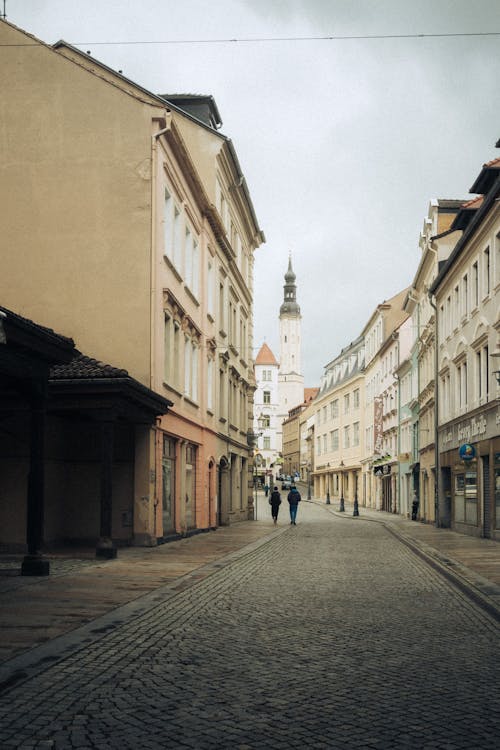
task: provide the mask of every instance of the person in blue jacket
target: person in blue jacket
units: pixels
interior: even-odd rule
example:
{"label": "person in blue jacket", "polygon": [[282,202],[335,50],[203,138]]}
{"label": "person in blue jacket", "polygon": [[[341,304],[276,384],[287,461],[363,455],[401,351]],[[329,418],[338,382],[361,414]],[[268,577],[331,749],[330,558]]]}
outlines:
{"label": "person in blue jacket", "polygon": [[292,485],[291,489],[287,497],[289,505],[291,524],[296,525],[296,519],[298,504],[301,500],[301,496],[295,485]]}

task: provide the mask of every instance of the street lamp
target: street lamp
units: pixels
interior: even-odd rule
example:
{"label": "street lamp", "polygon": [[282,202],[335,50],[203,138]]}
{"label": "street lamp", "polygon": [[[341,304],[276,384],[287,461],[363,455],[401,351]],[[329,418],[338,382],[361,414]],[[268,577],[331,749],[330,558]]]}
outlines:
{"label": "street lamp", "polygon": [[308,463],[307,470],[307,478],[308,482],[307,491],[307,500],[310,501],[311,499],[311,467]]}
{"label": "street lamp", "polygon": [[358,494],[358,474],[356,471],[355,476],[355,490],[354,503],[353,516],[359,516]]}
{"label": "street lamp", "polygon": [[326,500],[326,504],[331,504],[330,499],[330,478],[329,471],[330,465],[328,462],[327,467],[327,485]]}
{"label": "street lamp", "polygon": [[340,503],[339,512],[345,512],[345,508],[343,492],[344,485],[343,474],[343,470],[344,464],[342,459],[339,466],[340,470],[341,469],[340,473],[341,477],[341,492]]}

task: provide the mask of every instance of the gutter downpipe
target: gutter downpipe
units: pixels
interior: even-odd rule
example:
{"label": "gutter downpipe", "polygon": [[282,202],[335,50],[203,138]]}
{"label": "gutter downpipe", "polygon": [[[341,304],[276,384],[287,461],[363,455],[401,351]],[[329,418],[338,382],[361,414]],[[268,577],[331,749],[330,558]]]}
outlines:
{"label": "gutter downpipe", "polygon": [[[157,233],[156,226],[157,208],[156,204],[157,186],[157,144],[158,138],[170,129],[170,118],[167,112],[166,119],[168,125],[152,135],[151,170],[151,238],[150,261],[150,363],[149,384],[150,390],[155,391],[155,350],[156,334],[155,329],[156,275],[156,241]],[[159,421],[157,417],[153,433],[154,449],[154,487],[153,510],[153,531],[155,543],[157,543],[157,520],[159,499],[158,494],[157,459],[161,437],[158,427]]]}
{"label": "gutter downpipe", "polygon": [[157,175],[157,141],[159,137],[170,130],[170,118],[167,112],[166,120],[169,124],[165,127],[152,135],[152,152],[151,183],[151,237],[150,268],[150,374],[149,378],[151,391],[154,390],[155,342],[155,311],[156,277],[155,269],[156,259],[156,219],[157,215],[156,202],[156,195],[157,187],[156,183]]}
{"label": "gutter downpipe", "polygon": [[434,488],[435,508],[435,524],[436,528],[440,528],[440,507],[439,503],[440,495],[440,474],[441,474],[438,438],[439,412],[439,394],[438,371],[438,312],[437,305],[432,301],[433,294],[429,290],[428,295],[429,301],[435,313],[435,341],[434,364],[434,378],[435,382],[434,391],[434,398],[435,404],[434,408],[435,416],[434,432],[435,452],[435,484]]}

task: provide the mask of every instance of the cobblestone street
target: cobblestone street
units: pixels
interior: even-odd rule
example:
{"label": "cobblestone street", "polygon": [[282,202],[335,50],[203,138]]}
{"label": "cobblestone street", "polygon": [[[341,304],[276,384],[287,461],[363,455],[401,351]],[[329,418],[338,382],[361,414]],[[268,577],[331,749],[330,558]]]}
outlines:
{"label": "cobblestone street", "polygon": [[158,599],[155,607],[104,634],[96,634],[82,650],[53,664],[30,679],[3,692],[0,704],[0,748],[31,748],[106,748],[225,748],[233,750],[303,748],[453,750],[478,750],[498,748],[500,717],[498,628],[494,621],[378,523],[335,516],[316,505],[301,502],[296,527],[290,526],[284,511],[279,519],[285,531],[167,600]]}

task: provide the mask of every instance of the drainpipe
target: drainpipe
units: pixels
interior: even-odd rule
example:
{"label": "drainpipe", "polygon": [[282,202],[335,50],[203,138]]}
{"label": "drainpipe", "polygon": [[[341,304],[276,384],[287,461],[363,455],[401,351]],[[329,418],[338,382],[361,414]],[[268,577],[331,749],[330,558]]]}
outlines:
{"label": "drainpipe", "polygon": [[151,241],[150,264],[150,375],[149,379],[150,383],[150,388],[154,391],[155,353],[155,316],[156,294],[156,249],[157,229],[156,225],[157,213],[157,150],[158,138],[170,130],[170,122],[171,116],[167,113],[165,119],[168,125],[152,135],[151,178]]}
{"label": "drainpipe", "polygon": [[438,440],[439,408],[439,394],[438,371],[438,311],[437,306],[433,301],[431,292],[429,290],[428,295],[429,301],[435,313],[435,343],[434,366],[434,377],[435,383],[434,390],[435,408],[434,406],[435,418],[434,432],[435,452],[435,484],[434,488],[435,508],[435,527],[440,528],[440,508],[439,504],[440,496],[440,460]]}
{"label": "drainpipe", "polygon": [[[151,233],[150,264],[150,365],[149,386],[154,392],[155,388],[155,349],[156,335],[155,330],[156,320],[155,316],[156,298],[156,246],[157,230],[156,226],[157,214],[157,148],[158,138],[170,129],[170,117],[167,112],[166,118],[167,126],[152,135],[151,168]],[[159,437],[157,427],[155,427],[154,436],[154,493],[153,516],[153,532],[156,541],[157,535],[157,507],[159,502],[158,493],[158,470],[160,465],[157,460],[157,443]]]}

